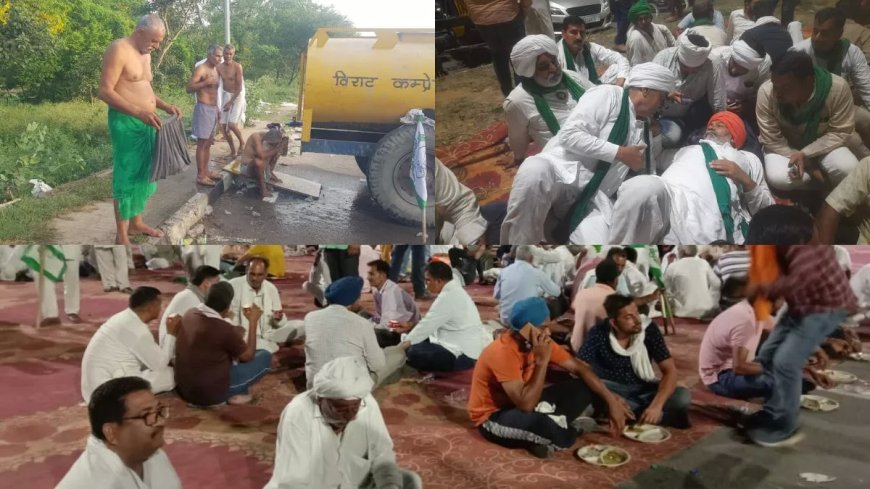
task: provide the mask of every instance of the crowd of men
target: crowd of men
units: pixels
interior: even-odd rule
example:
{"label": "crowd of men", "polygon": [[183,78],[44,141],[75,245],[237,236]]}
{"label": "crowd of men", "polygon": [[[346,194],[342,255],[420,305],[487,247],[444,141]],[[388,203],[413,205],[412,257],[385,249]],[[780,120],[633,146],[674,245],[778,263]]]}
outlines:
{"label": "crowd of men", "polygon": [[748,0],[726,18],[709,0],[698,0],[675,30],[653,22],[653,10],[645,0],[632,3],[624,54],[588,40],[583,18],[569,15],[563,19],[560,41],[545,33],[518,37],[510,46],[509,65],[516,79],[505,92],[504,110],[509,142],[517,168],[506,209],[480,209],[472,194],[440,163],[436,172],[438,202],[443,220],[454,225],[454,235],[441,238],[460,243],[624,243],[713,244],[805,243],[787,234],[767,236],[768,241],[753,241],[752,223],[768,211],[798,227],[815,219],[816,242],[866,242],[870,237],[870,215],[867,211],[870,173],[870,68],[865,54],[870,36],[870,3],[860,0],[844,0],[815,12],[811,38],[804,39],[800,22],[786,24],[774,16],[776,0]]}
{"label": "crowd of men", "polygon": [[[852,275],[849,252],[842,247],[646,246],[608,246],[422,247],[424,292],[416,299],[398,283],[406,250],[386,246],[337,249],[328,245],[295,252],[313,257],[311,280],[300,287],[312,293],[318,307],[300,318],[286,318],[278,287],[270,281],[272,260],[283,260],[286,250],[268,258],[252,249],[235,251],[236,268],[204,260],[226,261],[232,250],[187,249],[188,286],[166,302],[159,289],[139,285],[129,296],[128,307],[106,320],[90,339],[82,360],[81,393],[89,408],[92,432],[85,451],[59,487],[89,487],[96,479],[117,480],[121,487],[180,487],[176,473],[161,448],[168,409],[157,394],[173,391],[193,409],[220,409],[221,405],[252,403],[258,382],[270,373],[278,349],[295,344],[304,345],[306,390],[289,401],[277,428],[275,470],[267,488],[303,485],[314,487],[421,487],[418,475],[397,466],[392,443],[372,391],[397,380],[410,367],[422,373],[472,371],[468,400],[469,419],[486,440],[511,448],[523,448],[539,458],[573,446],[581,434],[603,429],[619,437],[626,426],[639,423],[689,429],[691,391],[678,380],[687,374],[678,371],[666,338],[676,316],[710,321],[699,350],[698,376],[711,392],[721,396],[765,401],[756,414],[739,419],[741,432],[761,446],[785,446],[799,442],[797,393],[833,385],[822,371],[834,359],[862,350],[853,328],[859,310],[870,306],[870,265]],[[489,285],[498,304],[498,321],[483,321],[467,287],[475,283]],[[355,270],[332,269],[327,263],[327,251],[333,263],[358,264]],[[373,309],[361,306],[365,287],[372,293]],[[571,378],[547,368],[555,364],[572,374]],[[423,314],[417,301],[431,302]],[[352,462],[367,454],[364,467]]]}

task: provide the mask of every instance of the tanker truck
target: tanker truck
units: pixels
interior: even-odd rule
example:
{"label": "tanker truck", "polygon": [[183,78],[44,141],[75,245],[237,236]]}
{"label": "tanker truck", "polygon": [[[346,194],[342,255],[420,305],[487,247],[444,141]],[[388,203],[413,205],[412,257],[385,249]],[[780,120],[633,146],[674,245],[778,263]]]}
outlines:
{"label": "tanker truck", "polygon": [[[300,64],[302,68],[297,118],[302,124],[301,152],[320,153],[354,156],[360,169],[365,175],[371,197],[390,219],[409,225],[419,225],[423,219],[410,176],[416,126],[403,124],[400,119],[412,109],[422,109],[429,119],[435,119],[435,46],[434,31],[429,29],[378,29],[320,28],[310,40]],[[434,127],[424,124],[427,150],[427,223],[434,224],[434,152],[435,140]]]}

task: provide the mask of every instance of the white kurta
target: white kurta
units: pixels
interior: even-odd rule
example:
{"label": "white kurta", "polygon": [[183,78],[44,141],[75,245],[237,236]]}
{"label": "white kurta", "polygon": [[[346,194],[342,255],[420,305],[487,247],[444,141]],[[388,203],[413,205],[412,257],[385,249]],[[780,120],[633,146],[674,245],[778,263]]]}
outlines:
{"label": "white kurta", "polygon": [[667,48],[675,46],[675,40],[671,32],[667,26],[659,24],[652,24],[653,28],[652,36],[644,30],[636,29],[633,25],[629,27],[627,34],[627,40],[626,44],[627,56],[631,66],[653,61],[657,53]]}
{"label": "white kurta", "polygon": [[851,276],[850,283],[851,287],[857,298],[860,305],[865,307],[870,305],[870,264],[864,266]]}
{"label": "white kurta", "polygon": [[573,269],[573,259],[570,265],[566,269],[566,262],[564,254],[559,249],[561,248],[567,251],[567,247],[561,246],[549,250],[539,246],[532,247],[533,258],[533,264],[541,270],[553,283],[557,284],[560,288],[563,287],[567,279],[567,274],[569,269]]}
{"label": "white kurta", "polygon": [[23,245],[14,246],[8,245],[0,245],[0,281],[14,281],[18,273],[28,270],[30,268],[21,260],[27,247]]}
{"label": "white kurta", "polygon": [[[395,455],[392,441],[377,402],[371,394],[366,396],[356,418],[347,425],[342,435],[337,435],[331,427],[325,423],[312,391],[307,391],[294,397],[282,412],[277,431],[276,451],[273,476],[263,489],[307,489],[374,488],[372,473],[384,468],[395,471]],[[401,480],[394,480],[397,486],[401,487]]]}
{"label": "white kurta", "polygon": [[411,330],[406,339],[413,345],[428,340],[432,343],[440,345],[457,357],[462,354],[472,359],[477,359],[482,351],[492,340],[492,336],[485,331],[477,308],[470,296],[455,279],[447,282],[419,323]]}
{"label": "white kurta", "polygon": [[259,291],[255,291],[249,284],[245,275],[228,281],[234,288],[234,297],[231,305],[229,321],[233,324],[244,328],[247,336],[248,326],[248,321],[244,316],[243,307],[249,304],[256,304],[263,312],[258,324],[257,341],[256,349],[262,349],[274,354],[279,348],[279,344],[283,343],[297,335],[304,334],[302,330],[294,324],[289,323],[285,314],[279,321],[274,321],[273,312],[283,310],[279,293],[277,287],[267,280],[263,281]]}
{"label": "white kurta", "polygon": [[707,261],[699,257],[690,257],[680,258],[668,267],[664,276],[665,286],[674,302],[674,315],[678,317],[694,318],[698,319],[712,311],[718,304],[721,283]]}
{"label": "white kurta", "polygon": [[770,78],[770,68],[771,64],[770,57],[766,56],[764,60],[758,68],[750,71],[743,75],[735,77],[730,75],[727,69],[733,50],[730,46],[725,46],[714,49],[711,53],[710,58],[717,57],[721,60],[725,70],[723,74],[725,81],[725,87],[728,100],[734,100],[743,101],[755,99],[759,86]]}
{"label": "white kurta", "polygon": [[175,344],[176,340],[175,336],[167,334],[167,321],[170,316],[177,314],[182,316],[190,309],[199,305],[203,302],[198,295],[191,288],[186,288],[179,293],[175,294],[162,315],[158,330],[158,340],[161,348],[170,358],[174,358],[175,354]]}
{"label": "white kurta", "polygon": [[844,272],[851,272],[851,258],[849,253],[847,249],[843,246],[837,245],[833,246],[835,252],[836,258],[838,263]]}
{"label": "white kurta", "polygon": [[747,30],[755,26],[755,22],[746,15],[743,8],[739,8],[732,11],[730,14],[727,31],[729,42],[733,44],[735,41],[739,40],[743,33]]}
{"label": "white kurta", "polygon": [[221,257],[223,249],[223,245],[202,245],[196,244],[194,245],[187,245],[182,247],[182,256],[190,271],[194,271],[198,267],[204,265],[210,266],[220,270]]}
{"label": "white kurta", "polygon": [[[596,43],[588,42],[593,61],[596,67],[601,66],[608,66],[607,71],[598,78],[602,84],[611,83],[620,78],[627,78],[630,68],[629,60],[617,52],[606,48]],[[589,73],[586,67],[581,50],[574,58],[575,70],[582,78],[589,80]],[[560,64],[563,70],[567,70],[567,63],[563,45],[564,41],[560,40],[557,46],[557,56]]]}
{"label": "white kurta", "polygon": [[181,489],[181,482],[169,459],[163,450],[159,449],[148,459],[143,464],[144,480],[133,470],[124,464],[120,457],[106,446],[104,442],[91,435],[87,441],[86,448],[55,489]]}
{"label": "white kurta", "polygon": [[[653,61],[671,70],[677,79],[676,90],[693,101],[697,101],[706,97],[714,113],[725,110],[727,105],[724,74],[726,70],[720,58],[712,57],[705,61],[700,70],[684,78],[681,72],[680,64],[677,55],[678,47],[672,47],[659,52],[655,57]],[[684,117],[687,113],[691,104],[683,104],[667,102],[662,113],[664,117]]]}
{"label": "white kurta", "polygon": [[[508,127],[508,134],[509,144],[516,160],[525,159],[530,141],[536,143],[542,149],[553,136],[536,106],[533,97],[521,84],[516,86],[504,101],[503,106]],[[571,96],[567,87],[553,92],[548,93],[543,96],[551,109],[556,119],[561,126],[577,103]],[[591,82],[574,72],[565,70],[565,75],[570,77],[586,90],[594,86]]]}
{"label": "white kurta", "polygon": [[175,387],[173,369],[169,365],[170,357],[157,345],[149,328],[134,311],[128,308],[110,317],[97,331],[89,342],[83,356],[81,374],[81,390],[83,398],[87,403],[95,389],[110,379],[127,376],[137,376],[149,381],[155,393],[171,390]]}
{"label": "white kurta", "polygon": [[[850,44],[842,63],[842,69],[840,76],[846,80],[853,89],[860,97],[862,104],[865,108],[870,108],[870,66],[868,66],[867,59],[860,48],[854,44]],[[794,45],[792,49],[806,52],[812,57],[814,62],[817,60],[812,46],[811,39],[806,39]]]}

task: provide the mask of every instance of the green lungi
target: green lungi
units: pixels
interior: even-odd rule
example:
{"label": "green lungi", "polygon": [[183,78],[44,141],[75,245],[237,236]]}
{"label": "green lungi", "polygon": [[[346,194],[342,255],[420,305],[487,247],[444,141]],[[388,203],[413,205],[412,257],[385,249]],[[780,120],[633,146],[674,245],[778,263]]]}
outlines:
{"label": "green lungi", "polygon": [[156,183],[150,182],[153,149],[156,139],[156,129],[133,116],[108,108],[108,125],[112,143],[113,163],[113,198],[117,201],[121,219],[126,220],[143,213],[147,200],[156,192]]}

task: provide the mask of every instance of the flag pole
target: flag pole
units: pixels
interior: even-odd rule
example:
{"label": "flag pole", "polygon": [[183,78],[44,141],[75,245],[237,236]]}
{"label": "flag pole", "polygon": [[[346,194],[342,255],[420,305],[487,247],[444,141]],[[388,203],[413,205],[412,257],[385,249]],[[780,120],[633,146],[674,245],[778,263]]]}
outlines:
{"label": "flag pole", "polygon": [[423,244],[427,244],[428,240],[427,231],[427,210],[425,206],[424,206],[423,210],[422,225],[422,234]]}
{"label": "flag pole", "polygon": [[41,308],[43,301],[45,275],[44,277],[43,269],[45,261],[45,248],[43,245],[39,245],[39,255],[40,269],[38,279],[38,295],[36,328],[40,327],[43,319],[42,316],[42,308]]}

